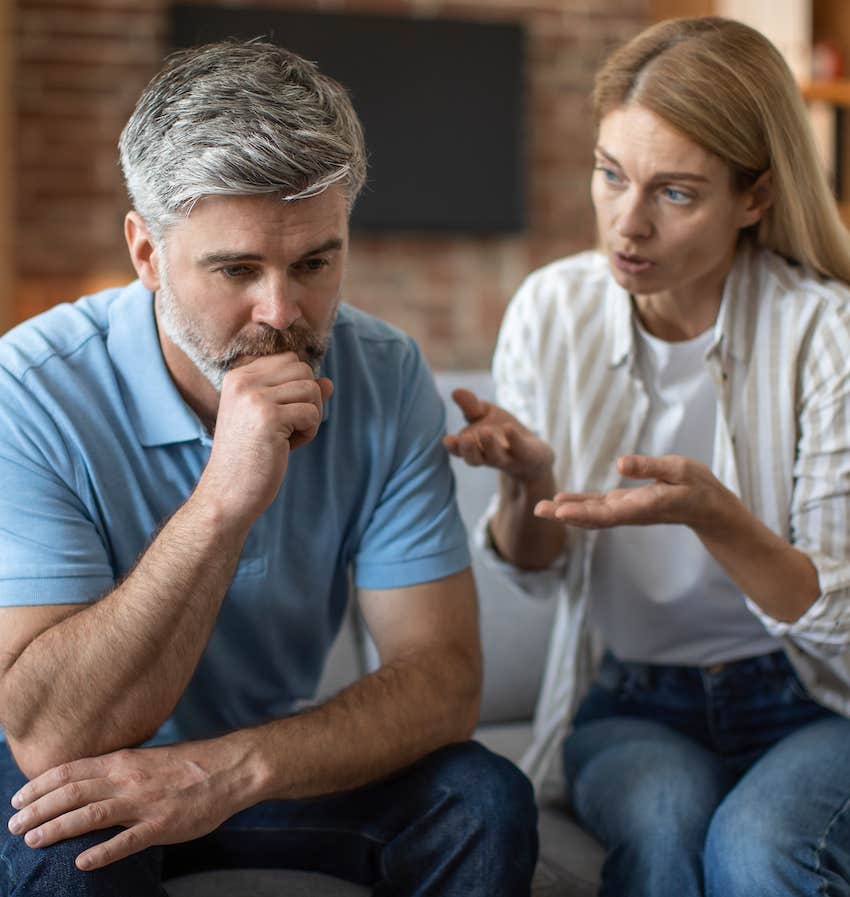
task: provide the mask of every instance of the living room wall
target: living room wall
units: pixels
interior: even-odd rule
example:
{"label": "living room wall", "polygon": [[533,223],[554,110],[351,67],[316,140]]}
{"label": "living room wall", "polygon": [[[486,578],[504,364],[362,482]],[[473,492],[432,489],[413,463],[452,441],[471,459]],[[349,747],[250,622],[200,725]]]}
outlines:
{"label": "living room wall", "polygon": [[[397,324],[415,336],[435,368],[474,367],[488,364],[504,306],[528,270],[594,243],[588,184],[593,136],[588,101],[593,72],[608,51],[644,27],[649,17],[647,0],[350,0],[250,0],[250,5],[490,21],[520,21],[526,26],[526,123],[529,223],[523,233],[490,236],[409,234],[354,237],[345,296],[352,303]],[[12,254],[13,298],[10,317],[17,320],[90,290],[127,281],[132,275],[122,237],[122,220],[128,204],[116,162],[116,139],[142,87],[159,66],[166,49],[167,6],[164,0],[18,0],[14,24],[13,89],[13,175],[16,192]],[[231,0],[230,7],[249,4]]]}

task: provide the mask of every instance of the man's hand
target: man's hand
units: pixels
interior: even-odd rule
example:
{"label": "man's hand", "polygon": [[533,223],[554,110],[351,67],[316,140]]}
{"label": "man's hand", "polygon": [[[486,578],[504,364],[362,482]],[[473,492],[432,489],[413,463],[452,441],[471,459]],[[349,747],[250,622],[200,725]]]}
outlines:
{"label": "man's hand", "polygon": [[582,528],[599,529],[625,525],[682,524],[689,526],[700,536],[711,536],[721,526],[727,510],[741,504],[735,495],[721,484],[706,465],[684,457],[673,455],[658,457],[631,455],[617,459],[619,473],[630,479],[652,479],[651,483],[634,487],[616,489],[606,493],[558,493],[552,500],[538,502],[534,513],[542,518]]}
{"label": "man's hand", "polygon": [[472,466],[489,465],[519,480],[526,481],[538,480],[550,474],[554,458],[554,454],[550,446],[521,424],[516,418],[495,404],[481,400],[468,390],[458,388],[451,395],[463,413],[468,425],[457,434],[445,436],[444,444],[450,453],[461,458]]}
{"label": "man's hand", "polygon": [[211,772],[204,757],[206,741],[145,749],[123,750],[98,757],[83,759],[55,767],[27,783],[11,800],[18,812],[10,819],[9,830],[16,835],[23,835],[28,846],[40,848],[90,832],[121,825],[125,830],[114,837],[81,853],[75,862],[79,869],[87,871],[104,866],[155,845],[178,843],[200,837],[215,829],[242,806],[233,806],[231,792],[226,783],[233,780],[225,771]]}
{"label": "man's hand", "polygon": [[322,421],[323,405],[332,394],[333,386],[328,378],[315,378],[312,369],[293,352],[257,358],[228,372],[224,379],[210,458],[196,489],[196,494],[213,498],[231,518],[250,525],[268,508],[279,490],[286,472],[290,450],[300,447],[314,438]]}

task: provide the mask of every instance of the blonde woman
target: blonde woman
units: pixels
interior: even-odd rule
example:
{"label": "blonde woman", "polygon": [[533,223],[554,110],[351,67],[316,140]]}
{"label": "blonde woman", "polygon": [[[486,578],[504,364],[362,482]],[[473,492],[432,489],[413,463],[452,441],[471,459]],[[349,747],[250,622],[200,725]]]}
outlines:
{"label": "blonde woman", "polygon": [[445,441],[456,456],[500,469],[500,491],[482,534],[491,550],[530,592],[559,595],[559,609],[527,767],[538,784],[560,755],[574,814],[607,848],[601,894],[662,897],[850,894],[850,484],[850,246],[819,166],[801,99],[786,64],[765,37],[738,22],[707,18],[661,22],[615,53],[599,73],[594,98],[598,132],[592,186],[601,249],[558,261],[528,277],[506,313],[494,361],[498,405],[457,393],[469,426]]}

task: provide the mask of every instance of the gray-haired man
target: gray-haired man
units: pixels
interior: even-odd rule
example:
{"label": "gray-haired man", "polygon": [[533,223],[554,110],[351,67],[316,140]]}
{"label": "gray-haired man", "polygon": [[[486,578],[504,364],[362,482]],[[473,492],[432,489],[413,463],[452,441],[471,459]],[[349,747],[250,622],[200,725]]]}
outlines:
{"label": "gray-haired man", "polygon": [[[475,595],[442,440],[442,408],[415,345],[399,332],[340,303],[350,208],[365,178],[361,128],[344,90],[305,61],[272,45],[227,43],[177,54],[148,86],[121,138],[121,160],[134,205],[126,220],[126,239],[140,281],[53,309],[0,339],[0,717],[6,734],[0,753],[4,833],[0,885],[8,895],[160,895],[162,871],[249,864],[316,869],[372,884],[386,895],[519,895],[527,893],[536,853],[535,812],[529,784],[513,766],[467,740],[475,724],[481,679]],[[350,567],[382,661],[380,669],[319,706],[306,710],[344,610]]]}

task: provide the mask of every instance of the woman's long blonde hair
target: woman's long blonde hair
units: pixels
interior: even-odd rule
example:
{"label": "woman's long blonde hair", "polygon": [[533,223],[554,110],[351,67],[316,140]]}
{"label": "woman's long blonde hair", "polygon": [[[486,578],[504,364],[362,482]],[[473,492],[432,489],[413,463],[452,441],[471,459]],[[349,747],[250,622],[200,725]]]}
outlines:
{"label": "woman's long blonde hair", "polygon": [[759,32],[739,22],[713,17],[666,20],[644,31],[612,55],[597,75],[594,93],[594,113],[597,125],[606,114],[627,103],[636,103],[649,109],[696,143],[729,163],[735,186],[743,190],[769,169],[772,173],[773,205],[751,232],[757,243],[797,262],[807,264],[824,275],[850,283],[850,235],[842,223],[817,152],[804,102],[791,72],[778,50]]}

